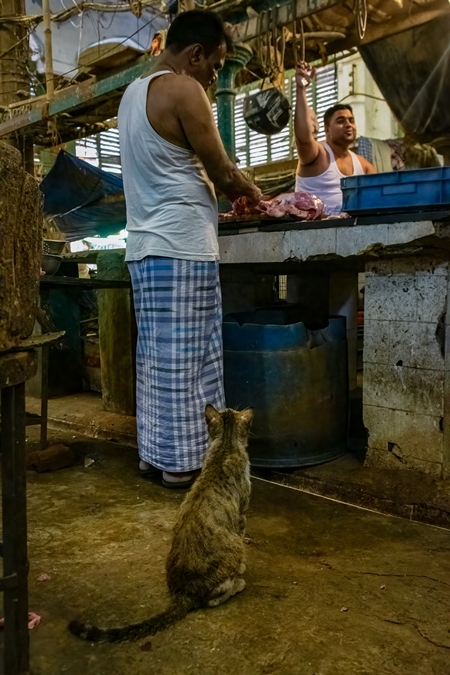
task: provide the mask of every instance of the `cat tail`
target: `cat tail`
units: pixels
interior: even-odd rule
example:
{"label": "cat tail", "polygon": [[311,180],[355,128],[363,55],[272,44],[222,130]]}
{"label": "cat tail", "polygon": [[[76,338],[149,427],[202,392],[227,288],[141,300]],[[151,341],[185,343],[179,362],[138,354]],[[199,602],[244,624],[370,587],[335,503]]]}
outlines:
{"label": "cat tail", "polygon": [[128,640],[136,640],[150,635],[154,635],[159,632],[169,627],[185,617],[189,611],[196,607],[189,597],[182,595],[176,595],[167,609],[151,618],[138,624],[130,625],[122,628],[104,629],[93,626],[88,623],[83,623],[76,620],[71,621],[69,625],[70,632],[81,639],[91,642],[120,642]]}

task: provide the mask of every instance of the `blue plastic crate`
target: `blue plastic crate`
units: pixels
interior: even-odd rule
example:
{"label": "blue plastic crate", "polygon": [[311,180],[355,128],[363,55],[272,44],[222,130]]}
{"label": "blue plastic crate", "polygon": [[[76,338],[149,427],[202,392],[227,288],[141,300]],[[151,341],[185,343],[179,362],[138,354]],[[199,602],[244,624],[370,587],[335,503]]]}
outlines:
{"label": "blue plastic crate", "polygon": [[428,211],[437,209],[442,210],[450,207],[450,166],[390,172],[346,177],[341,180],[341,187],[343,194],[343,211],[353,215],[406,211]]}

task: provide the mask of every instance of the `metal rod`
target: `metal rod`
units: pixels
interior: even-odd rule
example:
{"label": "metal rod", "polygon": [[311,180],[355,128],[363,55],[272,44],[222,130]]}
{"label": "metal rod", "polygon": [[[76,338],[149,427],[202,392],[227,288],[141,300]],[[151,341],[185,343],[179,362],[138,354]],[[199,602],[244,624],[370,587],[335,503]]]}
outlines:
{"label": "metal rod", "polygon": [[303,20],[300,20],[300,25],[301,45],[301,57],[303,62],[305,62],[306,55],[305,42],[304,29],[303,24]]}
{"label": "metal rod", "polygon": [[292,40],[293,58],[294,68],[296,68],[298,64],[298,57],[296,39],[296,21],[295,18],[292,24]]}
{"label": "metal rod", "polygon": [[42,450],[47,447],[47,436],[48,414],[48,389],[49,367],[49,344],[42,346],[41,367],[41,411],[40,420],[41,424],[40,443],[40,449]]}
{"label": "metal rod", "polygon": [[5,673],[13,675],[29,672],[28,599],[27,521],[26,504],[25,413],[25,384],[21,383],[1,390],[2,446],[3,565],[4,578],[17,574],[17,586],[4,589],[4,614],[5,618],[4,643]]}
{"label": "metal rod", "polygon": [[44,31],[45,61],[46,87],[47,96],[49,99],[53,98],[54,92],[54,76],[53,67],[52,44],[51,17],[50,4],[49,0],[42,0]]}

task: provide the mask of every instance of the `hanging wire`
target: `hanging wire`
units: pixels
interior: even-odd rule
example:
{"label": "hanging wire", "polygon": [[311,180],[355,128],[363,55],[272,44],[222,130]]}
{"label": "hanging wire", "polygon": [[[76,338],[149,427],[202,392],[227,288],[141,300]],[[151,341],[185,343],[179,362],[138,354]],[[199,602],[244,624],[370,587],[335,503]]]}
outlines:
{"label": "hanging wire", "polygon": [[281,65],[284,75],[285,69],[285,51],[286,45],[285,32],[285,28],[286,27],[282,26],[281,30],[280,43],[281,61]]}
{"label": "hanging wire", "polygon": [[292,42],[293,56],[293,60],[294,68],[296,68],[298,64],[299,59],[298,58],[297,42],[296,37],[296,20],[295,17],[292,23]]}
{"label": "hanging wire", "polygon": [[[78,28],[80,27],[80,23],[78,26],[73,22],[71,18],[69,18],[69,20],[71,24],[74,28]],[[72,8],[67,8],[65,5],[64,0],[61,0],[61,3],[64,8],[65,12],[67,12],[67,11]],[[77,3],[74,1],[76,0],[72,0],[73,5],[78,8]]]}
{"label": "hanging wire", "polygon": [[[159,16],[159,14],[140,27],[133,33],[125,38],[119,43],[114,44],[112,47],[104,52],[104,55],[115,49],[119,46],[123,44],[139,32],[154,23]],[[71,85],[72,82],[77,78],[77,73],[67,82],[61,82],[55,89],[55,91],[59,91],[64,88]],[[63,78],[75,71],[79,70],[78,65],[62,74],[58,75],[59,78]],[[16,94],[20,91],[22,91],[22,88],[17,88],[16,90],[9,92],[12,95]],[[95,63],[95,58],[93,60],[85,64],[84,67],[86,67]]]}
{"label": "hanging wire", "polygon": [[[139,32],[155,22],[158,17],[157,15],[150,20],[146,23],[140,27],[130,35],[125,38],[119,43],[115,43],[112,47],[105,51],[102,55],[103,56],[114,50],[119,46],[123,44]],[[61,78],[66,77],[70,73],[79,70],[78,66],[57,76]],[[93,60],[83,65],[86,67],[95,63],[96,59]],[[69,79],[69,84],[75,79],[77,75],[76,75]],[[61,85],[56,89],[60,89]]]}
{"label": "hanging wire", "polygon": [[276,13],[276,6],[270,13],[270,17],[272,26],[271,35],[271,41],[274,53],[273,56],[273,61],[277,70],[279,66],[278,57],[277,42],[278,34],[277,36]]}
{"label": "hanging wire", "polygon": [[354,0],[354,10],[356,26],[359,39],[362,40],[364,37],[366,31],[368,14],[367,0]]}

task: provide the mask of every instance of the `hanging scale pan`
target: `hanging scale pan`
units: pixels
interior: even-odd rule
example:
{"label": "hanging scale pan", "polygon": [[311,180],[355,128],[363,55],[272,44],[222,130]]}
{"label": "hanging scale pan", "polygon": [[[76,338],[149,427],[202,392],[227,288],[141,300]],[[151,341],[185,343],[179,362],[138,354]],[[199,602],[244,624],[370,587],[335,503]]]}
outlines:
{"label": "hanging scale pan", "polygon": [[244,99],[243,114],[245,121],[250,129],[261,134],[272,135],[280,132],[287,126],[290,116],[290,105],[288,100],[276,87],[272,87],[253,94]]}

